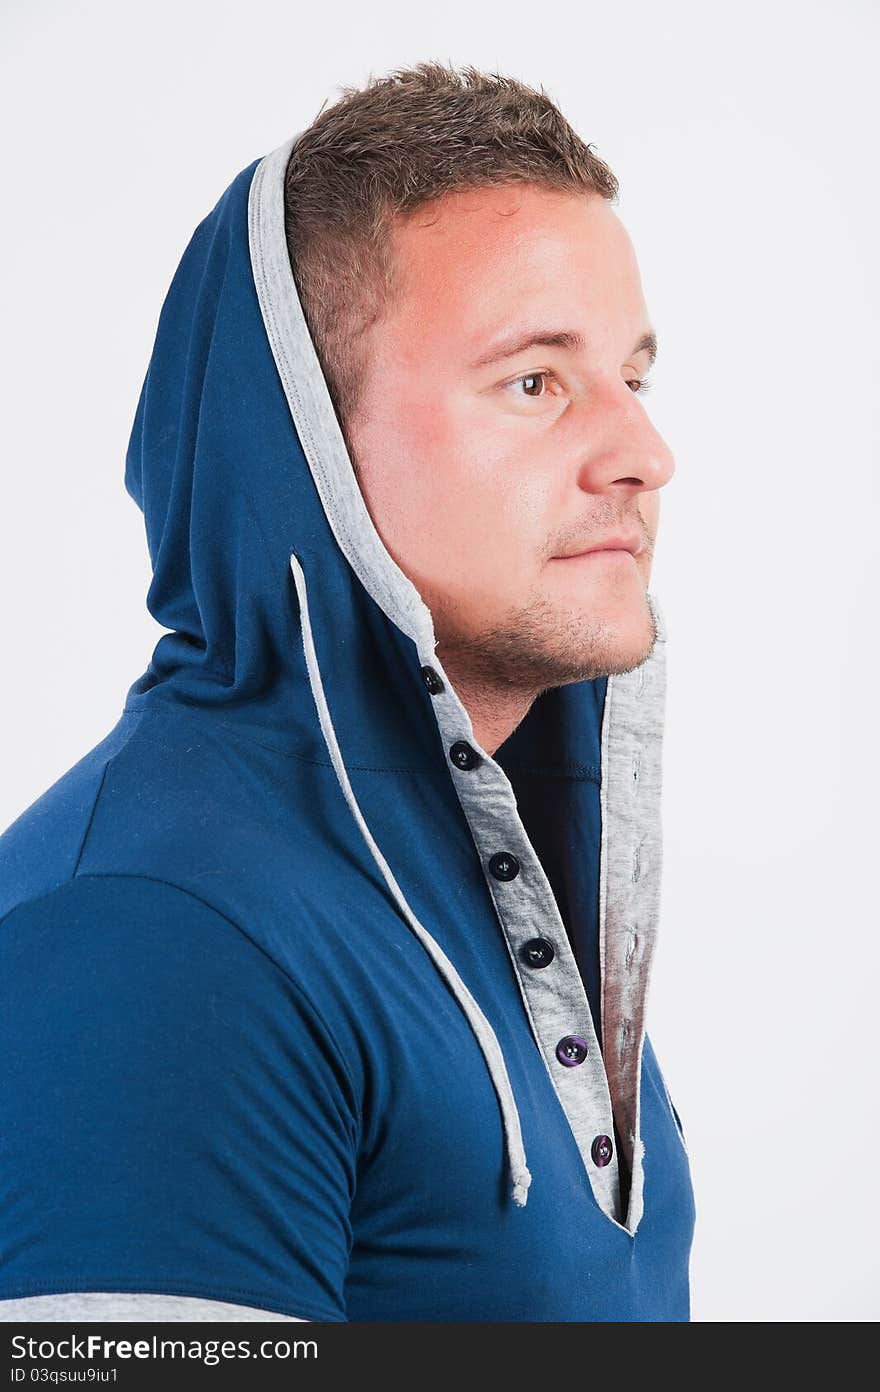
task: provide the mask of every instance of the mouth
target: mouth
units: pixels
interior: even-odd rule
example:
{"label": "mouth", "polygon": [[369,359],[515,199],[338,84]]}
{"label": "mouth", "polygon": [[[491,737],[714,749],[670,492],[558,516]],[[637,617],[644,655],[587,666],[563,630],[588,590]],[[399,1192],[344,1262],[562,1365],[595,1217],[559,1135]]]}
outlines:
{"label": "mouth", "polygon": [[570,563],[582,563],[606,561],[621,561],[625,563],[635,562],[635,554],[627,548],[619,547],[611,548],[597,548],[578,553],[551,558],[555,561],[564,561]]}
{"label": "mouth", "polygon": [[625,559],[634,559],[643,551],[644,541],[641,535],[619,535],[610,537],[605,545],[600,545],[577,552],[564,554],[553,558],[555,560],[566,560],[583,561],[595,558],[609,558],[619,557]]}

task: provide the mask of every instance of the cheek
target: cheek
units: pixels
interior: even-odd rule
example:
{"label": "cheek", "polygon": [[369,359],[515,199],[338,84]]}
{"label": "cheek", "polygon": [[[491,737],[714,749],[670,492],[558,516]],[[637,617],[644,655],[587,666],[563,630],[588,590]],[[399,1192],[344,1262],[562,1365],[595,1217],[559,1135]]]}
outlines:
{"label": "cheek", "polygon": [[361,463],[361,488],[367,508],[388,552],[423,593],[435,597],[444,592],[459,602],[470,587],[482,587],[489,571],[502,565],[503,533],[494,483],[484,475],[473,441],[462,442],[461,437],[447,429],[436,419],[417,432],[411,418],[406,429],[383,441],[372,440],[370,456]]}
{"label": "cheek", "polygon": [[391,419],[373,419],[362,432],[361,485],[366,504],[386,548],[423,594],[454,600],[458,609],[502,605],[517,601],[531,583],[547,540],[540,528],[548,504],[539,487],[533,451],[523,452],[474,402],[447,397],[439,410],[436,397],[429,402],[412,393]]}
{"label": "cheek", "polygon": [[470,458],[460,449],[429,471],[419,497],[414,501],[413,514],[420,517],[420,526],[410,531],[410,553],[423,570],[429,570],[432,579],[462,600],[470,593],[485,598],[514,588],[534,544],[529,534],[528,516],[518,508],[516,494],[485,470],[485,459]]}

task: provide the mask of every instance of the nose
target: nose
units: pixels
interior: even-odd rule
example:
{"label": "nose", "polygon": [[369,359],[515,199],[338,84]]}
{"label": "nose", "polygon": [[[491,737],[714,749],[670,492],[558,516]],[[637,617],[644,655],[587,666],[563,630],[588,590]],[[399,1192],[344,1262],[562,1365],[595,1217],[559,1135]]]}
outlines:
{"label": "nose", "polygon": [[657,490],[669,482],[675,472],[675,461],[671,450],[651,420],[636,392],[621,381],[619,390],[616,385],[609,387],[601,403],[593,402],[596,407],[586,425],[588,445],[581,472],[581,487],[592,493],[608,491],[617,496]]}

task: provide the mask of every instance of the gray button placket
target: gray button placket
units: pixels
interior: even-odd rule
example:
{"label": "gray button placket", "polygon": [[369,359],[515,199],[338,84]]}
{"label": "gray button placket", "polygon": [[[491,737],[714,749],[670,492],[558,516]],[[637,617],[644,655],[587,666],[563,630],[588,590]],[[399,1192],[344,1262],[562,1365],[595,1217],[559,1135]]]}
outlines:
{"label": "gray button placket", "polygon": [[[474,741],[471,722],[433,650],[420,649],[420,662],[438,674],[443,686],[431,698],[446,750],[468,745],[480,755],[476,762],[452,756],[449,770],[476,844],[532,1030],[573,1133],[598,1205],[611,1220],[635,1234],[643,1211],[643,1171],[639,1097],[646,1000],[658,920],[661,861],[660,793],[665,689],[665,620],[655,596],[648,594],[658,634],[651,656],[632,672],[608,677],[602,729],[600,890],[599,913],[603,1048],[600,1053],[584,984],[550,884],[520,818],[512,786],[503,769]],[[615,1116],[631,1178],[627,1215],[621,1214],[617,1149],[605,1164],[596,1164],[595,1141],[613,1136]],[[538,935],[551,941],[555,956],[538,972],[527,966],[522,948]],[[580,1036],[587,1044],[586,1057],[574,1067],[564,1065],[560,1046],[567,1036]],[[515,856],[521,868],[512,878],[499,880],[490,870],[490,861],[502,851]]]}
{"label": "gray button placket", "polygon": [[622,1145],[632,1174],[627,1228],[635,1233],[643,1211],[643,1145],[640,1134],[640,1080],[645,1028],[645,1009],[659,918],[662,853],[661,799],[662,783],[662,747],[666,685],[666,624],[657,598],[648,593],[658,633],[651,657],[634,671],[608,678],[602,734],[600,926],[601,1006],[604,1061]]}
{"label": "gray button placket", "polygon": [[[472,767],[463,768],[451,757],[449,771],[477,848],[534,1037],[540,1049],[551,1081],[568,1120],[597,1203],[609,1219],[623,1227],[616,1148],[608,1161],[597,1165],[592,1148],[597,1135],[613,1136],[612,1099],[584,984],[548,878],[520,818],[512,785],[503,769],[475,741],[469,716],[432,650],[421,649],[419,661],[439,674],[444,686],[431,698],[441,735],[448,752],[465,742],[480,755]],[[521,954],[524,945],[538,936],[551,940],[554,958],[538,972],[526,965]],[[489,864],[501,851],[515,856],[520,870],[510,878],[497,879]],[[566,1062],[563,1041],[575,1035],[587,1042],[586,1056],[579,1060],[579,1050]]]}

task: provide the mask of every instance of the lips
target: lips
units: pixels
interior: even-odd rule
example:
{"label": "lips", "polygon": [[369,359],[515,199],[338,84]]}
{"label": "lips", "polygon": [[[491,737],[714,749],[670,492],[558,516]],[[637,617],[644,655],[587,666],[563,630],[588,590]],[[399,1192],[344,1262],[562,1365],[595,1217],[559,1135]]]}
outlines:
{"label": "lips", "polygon": [[624,551],[634,556],[642,550],[642,535],[636,536],[615,536],[599,542],[593,546],[561,555],[554,559],[570,559],[592,554],[597,552]]}
{"label": "lips", "polygon": [[592,550],[554,558],[568,560],[582,564],[592,561],[597,562],[603,560],[607,562],[614,562],[634,560],[633,553],[624,548],[593,548]]}

